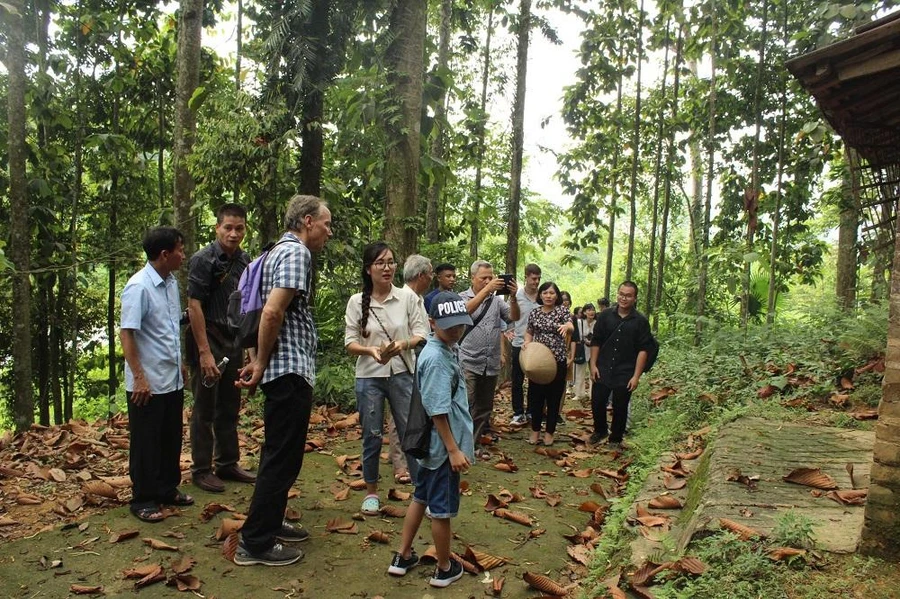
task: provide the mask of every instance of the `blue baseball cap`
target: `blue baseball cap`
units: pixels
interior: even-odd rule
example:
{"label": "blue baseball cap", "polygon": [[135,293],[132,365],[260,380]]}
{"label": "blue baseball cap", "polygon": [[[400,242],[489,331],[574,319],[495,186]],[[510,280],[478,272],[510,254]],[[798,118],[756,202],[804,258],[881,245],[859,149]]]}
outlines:
{"label": "blue baseball cap", "polygon": [[446,329],[463,324],[472,326],[473,322],[466,308],[466,302],[458,294],[447,291],[441,291],[432,300],[429,311],[430,318],[434,320],[436,326],[442,329]]}

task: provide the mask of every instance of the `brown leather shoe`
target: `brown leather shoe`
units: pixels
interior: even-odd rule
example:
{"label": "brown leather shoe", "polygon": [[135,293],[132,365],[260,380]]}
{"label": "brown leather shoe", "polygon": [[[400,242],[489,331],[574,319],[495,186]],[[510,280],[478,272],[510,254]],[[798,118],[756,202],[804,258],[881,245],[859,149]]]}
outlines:
{"label": "brown leather shoe", "polygon": [[225,491],[225,486],[221,479],[212,472],[204,472],[193,474],[193,484],[199,488],[211,493],[220,493]]}
{"label": "brown leather shoe", "polygon": [[256,479],[256,475],[239,467],[238,465],[234,464],[223,468],[217,469],[216,474],[220,479],[246,483],[255,483]]}

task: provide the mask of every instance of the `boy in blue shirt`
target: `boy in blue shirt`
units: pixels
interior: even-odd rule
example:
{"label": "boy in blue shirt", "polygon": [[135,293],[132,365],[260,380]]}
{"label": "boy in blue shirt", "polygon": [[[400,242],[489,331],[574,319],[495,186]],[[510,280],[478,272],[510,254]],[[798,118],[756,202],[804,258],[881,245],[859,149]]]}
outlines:
{"label": "boy in blue shirt", "polygon": [[424,408],[433,421],[429,454],[426,458],[418,460],[419,467],[413,499],[404,519],[400,549],[394,556],[388,571],[392,575],[401,576],[418,563],[419,557],[411,547],[427,508],[431,519],[431,526],[438,562],[430,582],[432,586],[443,588],[460,579],[463,573],[462,565],[450,556],[450,541],[452,537],[450,519],[458,514],[460,494],[460,475],[474,460],[473,422],[469,412],[466,388],[460,366],[452,348],[462,336],[467,325],[471,326],[473,322],[466,309],[465,301],[457,294],[450,292],[440,292],[433,299],[429,308],[429,315],[433,331],[418,359],[416,376]]}

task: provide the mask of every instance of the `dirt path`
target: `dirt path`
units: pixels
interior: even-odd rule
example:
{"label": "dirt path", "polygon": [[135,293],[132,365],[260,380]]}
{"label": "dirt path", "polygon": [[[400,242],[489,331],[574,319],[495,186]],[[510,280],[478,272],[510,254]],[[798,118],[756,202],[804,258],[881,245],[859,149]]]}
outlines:
{"label": "dirt path", "polygon": [[[224,511],[205,523],[199,516],[210,501],[229,505],[237,512],[245,512],[249,504],[250,487],[232,484],[224,494],[207,494],[189,485],[184,488],[195,495],[198,504],[157,525],[139,523],[122,507],[96,513],[65,529],[58,528],[6,543],[0,549],[0,597],[66,597],[72,585],[100,586],[107,597],[133,593],[134,581],[122,577],[125,569],[159,563],[165,568],[186,556],[197,562],[187,574],[198,577],[205,597],[362,597],[485,596],[495,578],[505,577],[502,597],[532,597],[537,594],[522,581],[524,571],[543,573],[563,585],[579,581],[587,570],[568,555],[567,547],[578,546],[577,556],[586,556],[587,546],[572,545],[564,536],[585,530],[594,514],[579,510],[588,500],[604,505],[607,501],[590,487],[597,482],[612,497],[614,481],[594,473],[593,468],[617,469],[622,457],[605,451],[595,455],[566,435],[587,435],[582,412],[570,412],[570,422],[559,430],[552,457],[536,453],[525,441],[527,431],[502,431],[503,438],[494,446],[491,460],[478,462],[463,478],[468,487],[461,504],[460,516],[454,520],[454,551],[462,554],[467,547],[506,559],[508,563],[485,572],[467,575],[448,592],[428,587],[432,565],[420,566],[401,579],[391,577],[385,572],[399,539],[402,518],[369,518],[356,522],[358,534],[340,534],[326,531],[327,522],[338,517],[350,523],[363,498],[363,491],[348,491],[345,482],[353,479],[353,455],[360,452],[360,441],[329,442],[323,450],[308,453],[290,507],[302,512],[301,522],[313,535],[302,547],[306,554],[299,564],[282,568],[238,567],[226,560],[215,534],[223,518],[232,515]],[[534,522],[530,527],[494,516],[483,508],[490,494],[502,499],[518,498],[508,508],[526,515]],[[139,591],[150,596],[176,595],[179,591],[160,582]],[[416,548],[422,555],[431,543],[427,522],[420,530]],[[177,547],[177,551],[153,550],[141,541],[150,537]],[[137,537],[112,544],[109,535],[129,529],[139,530]],[[372,543],[365,538],[375,530],[389,534],[390,544]],[[493,467],[505,457],[518,468],[512,473]],[[407,502],[386,500],[389,483],[381,489],[383,503],[405,506]],[[381,470],[384,481],[392,480],[390,466],[383,462]],[[344,471],[339,466],[339,456],[352,456],[343,463]],[[408,485],[398,490],[411,492]]]}

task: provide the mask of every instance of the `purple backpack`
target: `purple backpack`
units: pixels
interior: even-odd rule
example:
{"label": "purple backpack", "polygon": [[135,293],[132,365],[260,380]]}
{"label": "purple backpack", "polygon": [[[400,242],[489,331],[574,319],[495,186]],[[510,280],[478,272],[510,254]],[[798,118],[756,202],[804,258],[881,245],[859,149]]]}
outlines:
{"label": "purple backpack", "polygon": [[229,297],[227,311],[227,322],[233,333],[238,344],[242,348],[257,348],[259,325],[264,304],[261,292],[263,269],[267,257],[274,247],[286,242],[298,242],[289,238],[265,246],[261,255],[250,262],[243,272],[236,288]]}

